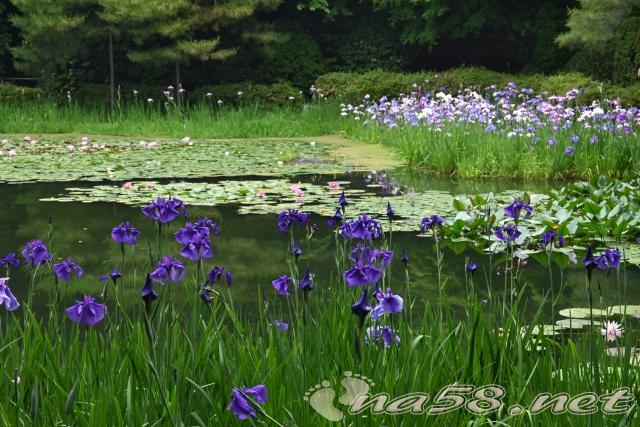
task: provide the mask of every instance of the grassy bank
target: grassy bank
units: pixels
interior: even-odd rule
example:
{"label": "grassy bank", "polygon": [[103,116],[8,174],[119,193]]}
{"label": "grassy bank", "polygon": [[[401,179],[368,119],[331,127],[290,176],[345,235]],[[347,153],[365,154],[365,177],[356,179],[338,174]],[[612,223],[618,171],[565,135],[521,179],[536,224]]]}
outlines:
{"label": "grassy bank", "polygon": [[174,106],[168,107],[154,103],[149,105],[139,104],[129,104],[121,106],[112,118],[105,108],[79,106],[73,103],[69,106],[59,107],[48,101],[18,103],[0,103],[0,133],[20,134],[37,133],[83,133],[149,137],[157,136],[182,138],[186,135],[196,138],[243,138],[311,136],[332,134],[336,132],[339,115],[337,104],[330,102],[304,105],[298,104],[285,107],[271,107],[256,103],[230,107],[215,104],[201,103],[179,109]]}
{"label": "grassy bank", "polygon": [[[603,135],[595,145],[586,142],[570,156],[564,152],[568,147],[572,147],[571,138],[576,133],[584,142],[592,136],[587,132],[582,133],[566,130],[557,133],[545,132],[540,134],[541,142],[534,146],[529,143],[530,138],[518,137],[510,138],[503,134],[488,133],[481,127],[472,125],[466,126],[453,125],[444,127],[440,132],[422,127],[407,127],[388,129],[375,126],[368,126],[344,120],[342,129],[347,137],[370,143],[379,143],[397,153],[411,168],[430,171],[437,174],[462,178],[489,177],[560,180],[571,179],[586,179],[600,175],[615,177],[629,177],[638,171],[640,156],[640,139],[636,136],[621,136]],[[547,143],[552,138],[558,142],[552,146]]]}

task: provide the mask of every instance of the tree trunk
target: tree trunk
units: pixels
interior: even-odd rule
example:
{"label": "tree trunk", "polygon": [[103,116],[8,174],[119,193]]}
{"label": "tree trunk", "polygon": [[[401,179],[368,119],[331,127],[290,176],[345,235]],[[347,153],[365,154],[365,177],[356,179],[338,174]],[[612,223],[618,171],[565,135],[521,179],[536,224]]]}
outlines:
{"label": "tree trunk", "polygon": [[111,31],[109,31],[108,39],[109,45],[108,49],[109,59],[109,71],[110,93],[110,112],[113,117],[115,110],[115,74],[114,65],[113,42],[113,35]]}

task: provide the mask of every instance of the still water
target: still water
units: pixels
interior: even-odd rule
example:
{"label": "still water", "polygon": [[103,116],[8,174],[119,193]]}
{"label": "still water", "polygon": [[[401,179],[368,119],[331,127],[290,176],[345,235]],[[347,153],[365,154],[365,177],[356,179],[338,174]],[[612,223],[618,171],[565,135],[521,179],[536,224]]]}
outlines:
{"label": "still water", "polygon": [[[54,253],[54,263],[70,256],[85,269],[82,279],[73,278],[64,291],[64,297],[69,302],[81,297],[83,293],[98,295],[104,288],[98,276],[109,273],[117,264],[123,271],[122,302],[126,307],[140,306],[139,291],[144,283],[144,274],[150,270],[149,245],[155,250],[156,230],[152,221],[142,215],[139,208],[115,203],[64,203],[39,201],[64,192],[64,188],[87,186],[96,183],[74,183],[0,184],[0,197],[4,205],[0,212],[0,257],[10,251],[19,253],[25,243],[32,239],[46,239],[51,225],[52,231],[49,247]],[[190,217],[208,216],[220,226],[221,233],[212,239],[215,257],[205,261],[205,271],[217,264],[233,272],[234,282],[230,290],[236,305],[249,317],[254,313],[259,291],[269,300],[276,296],[270,282],[275,278],[288,273],[291,256],[288,252],[289,239],[278,232],[275,215],[239,214],[233,204],[217,207],[190,206]],[[395,293],[407,294],[406,286],[411,286],[410,295],[416,302],[415,316],[419,316],[425,302],[439,304],[437,284],[437,261],[432,238],[417,237],[417,233],[395,232],[390,247],[396,253],[390,268],[390,281]],[[475,291],[486,304],[501,298],[504,287],[504,265],[490,265],[489,257],[469,250],[458,255],[445,249],[442,275],[448,302],[459,315],[463,313],[468,293],[464,261],[471,256],[478,261],[479,269],[475,277]],[[312,214],[311,221],[319,226],[308,248],[304,245],[300,264],[301,270],[308,266],[315,275],[316,288],[323,289],[341,282],[334,258],[335,237],[326,227],[326,219]],[[418,191],[429,189],[469,194],[526,187],[528,191],[543,191],[549,188],[542,184],[528,184],[497,181],[457,181],[399,172],[393,176],[405,185]],[[552,272],[555,297],[559,298],[556,308],[588,306],[584,272],[579,264],[561,273],[556,266]],[[525,286],[524,300],[527,312],[533,313],[550,293],[550,274],[548,270],[531,260],[524,267],[520,286]],[[121,263],[120,246],[112,241],[110,235],[111,227],[128,219],[140,230],[139,243],[133,253],[127,250],[124,267]],[[596,272],[597,288],[594,297],[597,305],[612,305],[620,303],[617,277]],[[55,286],[53,272],[46,270],[39,273],[35,288],[33,308],[39,314],[48,312],[51,291]],[[196,269],[193,262],[184,259],[188,269],[184,284],[176,286],[175,298],[187,306],[193,302]],[[313,175],[301,177],[307,182],[323,184],[335,179],[351,182],[352,187],[365,186],[367,175],[356,173],[342,176]],[[13,273],[9,284],[19,300],[26,297],[30,274],[23,268]],[[626,304],[640,303],[640,290],[635,286],[626,285]],[[180,248],[170,234],[165,246],[176,256]],[[635,267],[626,271],[628,284],[637,283],[639,276]],[[404,249],[410,258],[408,272],[409,282],[400,258]],[[170,232],[175,232],[185,221],[181,218],[170,225]],[[552,315],[547,307],[545,316]]]}

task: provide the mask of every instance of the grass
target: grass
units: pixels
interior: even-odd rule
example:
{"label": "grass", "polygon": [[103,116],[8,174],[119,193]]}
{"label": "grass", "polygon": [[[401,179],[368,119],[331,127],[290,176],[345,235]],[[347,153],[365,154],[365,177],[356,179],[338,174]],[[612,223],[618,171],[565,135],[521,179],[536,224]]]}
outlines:
{"label": "grass", "polygon": [[[97,329],[73,324],[67,320],[50,284],[45,286],[51,297],[50,314],[36,318],[26,300],[19,312],[1,312],[0,343],[0,394],[0,424],[15,426],[56,425],[95,426],[120,425],[206,426],[239,424],[227,410],[232,387],[266,384],[270,397],[256,421],[245,421],[247,425],[319,426],[340,425],[436,426],[469,425],[551,426],[636,425],[636,411],[608,417],[599,412],[590,415],[552,414],[549,408],[538,414],[509,415],[506,409],[515,404],[529,405],[539,393],[608,393],[625,386],[638,397],[637,365],[630,351],[639,340],[630,318],[622,318],[626,334],[614,344],[626,348],[625,356],[606,356],[607,344],[600,334],[598,325],[583,332],[554,337],[535,332],[534,325],[544,322],[541,305],[532,319],[525,319],[527,286],[514,274],[505,274],[504,293],[494,293],[489,303],[478,302],[475,289],[490,287],[479,271],[475,278],[467,276],[468,301],[463,316],[454,317],[447,301],[446,283],[413,283],[408,269],[404,311],[382,320],[397,330],[402,342],[389,348],[364,342],[350,306],[361,290],[349,288],[336,277],[317,282],[316,289],[306,296],[294,286],[289,297],[278,296],[271,287],[255,289],[255,311],[243,314],[233,303],[233,288],[217,288],[211,306],[199,300],[196,277],[172,288],[162,288],[160,298],[148,312],[141,301],[134,310],[124,311],[119,303],[122,287],[129,291],[143,287],[125,277],[105,298],[109,314]],[[439,415],[391,415],[364,413],[349,415],[338,425],[317,415],[302,396],[326,379],[337,393],[346,370],[376,381],[371,393],[383,392],[395,397],[411,392],[429,393],[428,407],[434,404],[438,391],[451,384],[498,385],[506,391],[501,411],[481,415],[465,409]],[[410,294],[413,286],[433,286],[440,290],[439,301],[413,300]],[[335,256],[339,272],[345,268],[348,245],[336,237]],[[611,276],[596,272],[593,281],[606,286],[609,281],[624,280],[624,269]],[[314,261],[303,256],[297,264],[292,260],[283,269],[298,277],[298,267]],[[286,320],[290,326],[287,332],[277,331],[271,324],[276,319]],[[179,307],[173,292],[193,302]],[[442,253],[438,252],[438,272],[446,266]],[[385,277],[383,287],[391,285]],[[20,384],[12,382],[19,375]]]}
{"label": "grass", "polygon": [[[586,179],[600,175],[616,177],[626,177],[634,175],[639,170],[640,152],[640,138],[636,135],[618,136],[599,134],[597,143],[590,144],[591,133],[564,129],[557,133],[540,134],[540,141],[534,146],[530,145],[531,138],[521,137],[510,138],[503,134],[487,133],[481,126],[467,125],[445,126],[441,133],[418,126],[408,126],[391,129],[364,125],[352,119],[344,119],[341,124],[347,137],[371,143],[380,143],[396,152],[412,168],[430,171],[434,173],[462,178],[483,177],[505,177],[527,179]],[[572,157],[565,154],[564,149],[571,145],[570,139],[575,131],[582,139],[577,143]],[[552,146],[547,143],[552,136],[558,143]]]}
{"label": "grass", "polygon": [[338,116],[336,112],[338,108],[335,103],[317,103],[306,105],[295,104],[287,107],[270,107],[258,104],[247,104],[234,107],[211,105],[203,103],[188,106],[182,110],[174,107],[166,108],[155,103],[151,106],[126,104],[119,107],[114,117],[110,117],[107,109],[98,107],[86,107],[74,103],[63,107],[59,107],[46,100],[35,103],[22,103],[0,104],[0,133],[14,134],[41,133],[78,133],[152,137],[183,137],[187,135],[193,138],[245,138],[313,136],[332,134],[337,130]]}

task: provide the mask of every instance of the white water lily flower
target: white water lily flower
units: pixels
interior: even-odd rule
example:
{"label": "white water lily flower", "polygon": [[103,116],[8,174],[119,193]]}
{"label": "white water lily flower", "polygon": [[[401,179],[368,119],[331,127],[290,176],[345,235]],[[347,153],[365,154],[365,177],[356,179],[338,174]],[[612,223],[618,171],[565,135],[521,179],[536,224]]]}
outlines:
{"label": "white water lily flower", "polygon": [[615,341],[617,337],[622,337],[624,329],[623,326],[616,321],[608,321],[603,323],[603,328],[602,326],[601,332],[607,341]]}

